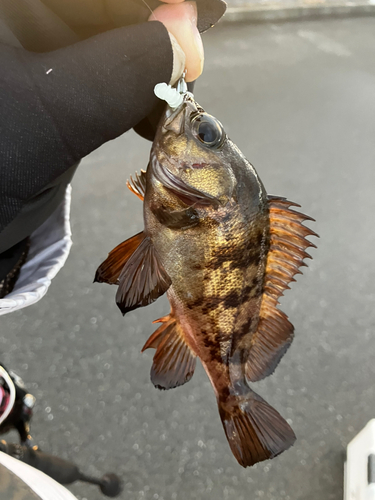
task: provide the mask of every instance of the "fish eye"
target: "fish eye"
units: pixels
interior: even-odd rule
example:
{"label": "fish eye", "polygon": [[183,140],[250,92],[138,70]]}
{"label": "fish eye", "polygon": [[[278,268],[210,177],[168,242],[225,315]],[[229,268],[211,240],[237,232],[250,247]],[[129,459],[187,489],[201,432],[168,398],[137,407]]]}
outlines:
{"label": "fish eye", "polygon": [[225,137],[225,133],[221,124],[217,119],[210,115],[205,113],[201,113],[192,118],[192,131],[194,136],[202,143],[209,148],[219,148],[223,144]]}

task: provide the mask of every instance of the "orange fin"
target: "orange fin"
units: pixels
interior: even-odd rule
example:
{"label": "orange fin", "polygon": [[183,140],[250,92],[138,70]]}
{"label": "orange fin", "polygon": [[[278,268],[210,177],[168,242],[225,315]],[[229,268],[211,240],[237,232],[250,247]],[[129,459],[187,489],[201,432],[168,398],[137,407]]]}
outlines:
{"label": "orange fin", "polygon": [[126,262],[118,278],[119,287],[116,296],[116,302],[123,315],[130,311],[150,304],[166,292],[171,284],[171,280],[160,261],[160,260],[151,240],[147,235]]}
{"label": "orange fin", "polygon": [[184,340],[182,332],[175,318],[171,316],[161,319],[162,324],[150,337],[143,348],[142,352],[149,348],[155,348],[156,352],[154,356],[151,372],[151,380],[157,389],[170,389],[184,384],[190,380],[194,373],[196,362],[196,356]]}
{"label": "orange fin", "polygon": [[131,175],[130,177],[130,182],[128,179],[126,183],[130,191],[134,193],[142,202],[144,199],[146,187],[146,171],[142,170],[141,169],[141,173],[139,175],[136,171],[135,175],[135,179]]}
{"label": "orange fin", "polygon": [[141,232],[121,243],[110,252],[107,258],[97,269],[94,282],[113,284],[118,284],[118,279],[123,268],[126,263],[131,256],[141,243],[145,237],[144,233]]}
{"label": "orange fin", "polygon": [[223,426],[231,449],[239,464],[245,467],[251,466],[258,462],[275,457],[292,446],[296,438],[292,429],[280,414],[247,386],[242,395],[234,395],[218,400],[219,411]]}
{"label": "orange fin", "polygon": [[246,376],[249,381],[254,382],[262,379],[273,373],[278,364],[293,340],[294,328],[284,313],[277,309],[278,300],[283,294],[284,290],[289,289],[289,283],[294,280],[294,274],[301,274],[300,267],[304,265],[303,259],[312,257],[305,251],[309,246],[316,246],[305,238],[308,236],[318,236],[315,232],[302,224],[306,220],[313,220],[312,218],[289,208],[291,206],[299,206],[283,198],[268,196],[270,224],[270,246],[267,258],[263,296],[260,311],[260,318],[257,331],[253,336],[246,366]]}

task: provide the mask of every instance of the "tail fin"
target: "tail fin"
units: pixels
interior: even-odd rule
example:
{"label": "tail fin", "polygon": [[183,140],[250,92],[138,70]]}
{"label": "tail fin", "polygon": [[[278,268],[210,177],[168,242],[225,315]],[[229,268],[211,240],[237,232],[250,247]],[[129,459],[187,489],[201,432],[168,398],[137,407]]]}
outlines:
{"label": "tail fin", "polygon": [[275,457],[292,446],[296,438],[292,429],[279,413],[248,387],[246,394],[218,399],[219,411],[224,429],[233,454],[242,467],[251,466],[258,462]]}

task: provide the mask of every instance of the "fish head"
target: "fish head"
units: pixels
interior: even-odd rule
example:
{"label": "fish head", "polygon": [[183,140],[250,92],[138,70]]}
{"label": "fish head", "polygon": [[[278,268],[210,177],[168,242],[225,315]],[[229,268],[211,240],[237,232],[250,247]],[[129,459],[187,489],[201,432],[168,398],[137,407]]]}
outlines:
{"label": "fish head", "polygon": [[233,166],[233,149],[221,123],[214,117],[205,112],[194,99],[191,95],[186,95],[181,105],[173,111],[168,107],[160,122],[151,152],[151,169],[155,177],[166,188],[172,191],[188,204],[217,206],[226,205],[236,193],[237,180]]}
{"label": "fish head", "polygon": [[150,168],[155,179],[160,182],[160,189],[166,188],[173,192],[183,202],[188,205],[217,207],[227,205],[232,199],[238,202],[242,194],[249,198],[259,199],[261,184],[255,171],[239,150],[227,136],[221,123],[213,116],[205,112],[194,99],[191,94],[187,94],[179,107],[173,111],[168,107],[160,122],[151,152]]}

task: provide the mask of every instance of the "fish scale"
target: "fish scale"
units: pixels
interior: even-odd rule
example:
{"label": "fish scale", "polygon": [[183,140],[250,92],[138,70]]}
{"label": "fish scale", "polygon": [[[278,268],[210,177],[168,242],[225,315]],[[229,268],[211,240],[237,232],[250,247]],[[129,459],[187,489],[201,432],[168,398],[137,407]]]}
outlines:
{"label": "fish scale", "polygon": [[[230,221],[226,222],[224,228],[221,228],[222,238],[217,235],[217,227],[210,236],[206,231],[206,241],[212,241],[211,245],[205,244],[206,256],[203,263],[205,270],[203,280],[204,291],[198,291],[198,297],[186,302],[186,307],[190,310],[185,312],[186,316],[191,316],[195,323],[198,336],[201,325],[205,325],[205,337],[215,344],[220,344],[221,356],[225,359],[229,357],[230,352],[223,352],[222,344],[229,338],[237,337],[236,320],[241,314],[241,309],[249,310],[249,302],[254,300],[254,295],[259,295],[255,299],[257,305],[251,309],[260,308],[259,296],[260,292],[259,287],[253,287],[245,294],[248,283],[252,283],[258,273],[259,264],[249,264],[245,270],[242,261],[248,262],[251,260],[245,252],[240,252],[240,262],[235,262],[233,249],[238,247],[238,239],[249,242],[251,229],[249,224],[246,231],[246,226],[233,214]],[[178,286],[184,289],[191,289],[190,282],[196,280],[192,272],[192,278]],[[213,265],[219,255],[221,256],[220,265]],[[228,304],[228,294],[233,303]],[[204,276],[209,276],[209,280],[204,280]],[[230,205],[227,210],[232,212]],[[201,351],[200,358],[204,355]],[[252,248],[247,249],[251,252]]]}

